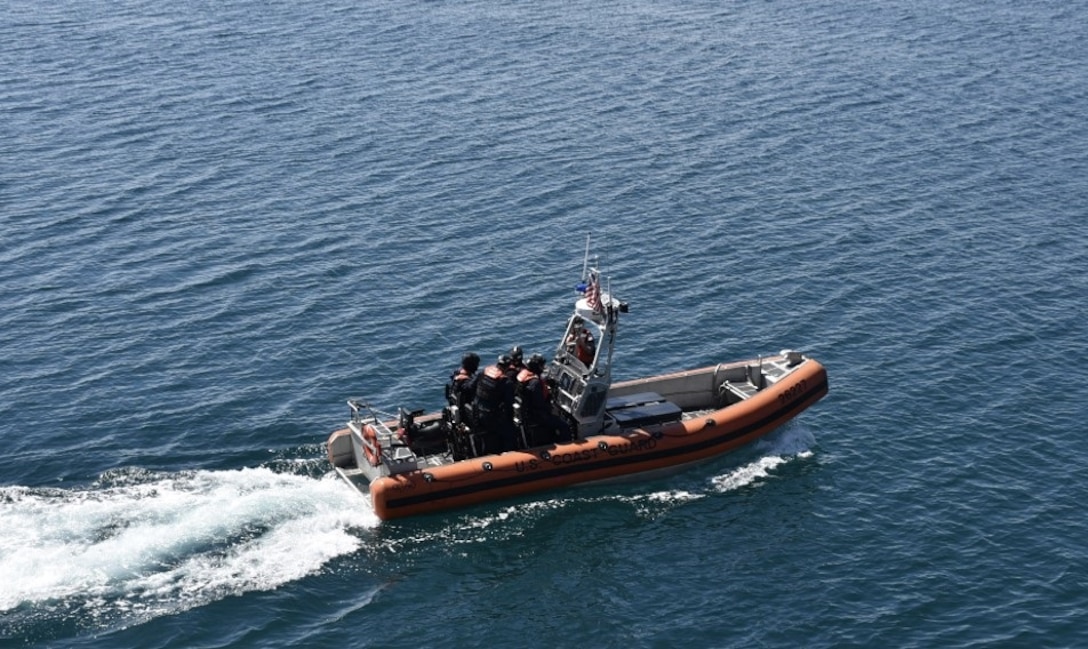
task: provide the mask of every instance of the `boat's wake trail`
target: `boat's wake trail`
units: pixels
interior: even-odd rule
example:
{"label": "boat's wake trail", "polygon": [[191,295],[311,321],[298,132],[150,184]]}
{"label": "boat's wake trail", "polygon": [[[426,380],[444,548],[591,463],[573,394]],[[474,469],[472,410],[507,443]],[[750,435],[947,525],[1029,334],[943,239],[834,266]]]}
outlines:
{"label": "boat's wake trail", "polygon": [[241,592],[271,589],[319,570],[329,559],[354,551],[362,542],[353,529],[375,527],[379,521],[367,507],[343,507],[345,485],[337,481],[278,473],[265,468],[230,471],[198,471],[157,475],[144,471],[124,471],[104,476],[96,485],[83,490],[0,488],[0,616],[6,622],[34,625],[40,608],[52,619],[61,611],[92,626],[130,623],[180,611]]}
{"label": "boat's wake trail", "polygon": [[757,454],[756,458],[722,475],[716,476],[711,480],[716,491],[723,492],[734,490],[767,478],[772,470],[797,458],[806,458],[812,455],[810,448],[814,445],[814,437],[810,431],[795,425],[788,425],[755,443],[754,450]]}

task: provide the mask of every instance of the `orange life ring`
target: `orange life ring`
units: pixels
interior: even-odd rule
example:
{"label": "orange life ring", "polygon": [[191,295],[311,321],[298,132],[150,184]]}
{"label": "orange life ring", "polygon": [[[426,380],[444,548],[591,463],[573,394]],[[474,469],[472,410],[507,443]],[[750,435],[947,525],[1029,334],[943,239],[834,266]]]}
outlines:
{"label": "orange life ring", "polygon": [[364,442],[363,447],[366,458],[372,466],[378,466],[381,462],[381,445],[377,437],[376,431],[370,424],[364,426],[363,434]]}

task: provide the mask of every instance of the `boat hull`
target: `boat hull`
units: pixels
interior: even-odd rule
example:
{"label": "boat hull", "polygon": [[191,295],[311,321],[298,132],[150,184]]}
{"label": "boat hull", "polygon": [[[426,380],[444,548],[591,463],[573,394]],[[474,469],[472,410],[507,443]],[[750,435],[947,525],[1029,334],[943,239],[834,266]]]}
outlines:
{"label": "boat hull", "polygon": [[[581,484],[610,480],[646,473],[656,473],[719,456],[755,440],[781,426],[827,394],[828,382],[824,366],[812,359],[806,359],[780,380],[747,399],[679,421],[642,428],[625,429],[612,434],[592,435],[576,441],[481,457],[374,479],[368,486],[375,513],[384,520],[426,514]],[[339,467],[350,443],[350,430],[335,432],[327,445],[331,463]],[[613,395],[637,392],[644,380],[613,384]],[[644,381],[684,380],[683,373]]]}

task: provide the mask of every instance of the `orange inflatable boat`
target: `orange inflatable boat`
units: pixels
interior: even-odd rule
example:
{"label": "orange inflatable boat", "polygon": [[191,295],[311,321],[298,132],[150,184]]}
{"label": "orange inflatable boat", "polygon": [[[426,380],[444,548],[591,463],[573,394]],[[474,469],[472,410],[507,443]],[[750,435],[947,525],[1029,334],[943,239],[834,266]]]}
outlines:
{"label": "orange inflatable boat", "polygon": [[[326,444],[329,461],[342,478],[371,499],[375,513],[383,520],[425,514],[574,485],[663,473],[728,452],[776,429],[822,398],[829,391],[826,370],[819,362],[796,351],[611,384],[611,362],[617,324],[628,305],[601,291],[599,272],[587,260],[579,299],[554,356],[540,373],[547,386],[549,415],[543,427],[526,422],[520,393],[504,426],[511,434],[504,450],[496,449],[477,404],[452,402],[440,412],[424,416],[402,410],[398,417],[384,416],[357,399],[348,400],[352,415],[346,427],[333,433]],[[600,344],[588,355],[571,343],[587,331]]]}

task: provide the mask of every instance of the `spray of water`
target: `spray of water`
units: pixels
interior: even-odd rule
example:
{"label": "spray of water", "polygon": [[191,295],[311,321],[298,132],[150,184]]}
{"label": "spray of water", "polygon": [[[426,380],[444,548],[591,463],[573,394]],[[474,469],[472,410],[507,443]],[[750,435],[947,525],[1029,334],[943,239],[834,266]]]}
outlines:
{"label": "spray of water", "polygon": [[792,425],[778,430],[756,443],[754,451],[759,455],[756,459],[712,479],[713,488],[717,491],[724,492],[738,489],[769,477],[774,469],[796,458],[806,458],[812,455],[810,449],[814,442],[814,438],[811,432],[799,426]]}
{"label": "spray of water", "polygon": [[[112,474],[85,489],[0,488],[0,607],[0,614],[31,611],[38,606],[70,608],[86,615],[133,620],[174,613],[232,595],[270,589],[320,571],[331,559],[357,551],[364,541],[360,530],[375,528],[380,523],[366,503],[337,480],[281,473],[265,467],[230,471],[200,471],[160,474],[136,470]],[[754,447],[756,458],[711,479],[710,493],[737,489],[767,478],[775,468],[796,458],[811,456],[812,434],[793,425],[768,436]],[[668,491],[618,497],[655,511],[705,497],[708,493]],[[561,507],[568,503],[564,497],[499,509],[469,525],[484,528],[521,513],[520,508]]]}
{"label": "spray of water", "polygon": [[84,614],[144,618],[183,610],[238,593],[270,589],[320,570],[330,559],[355,551],[362,542],[357,530],[375,527],[379,521],[367,505],[339,481],[278,473],[264,467],[231,471],[200,471],[166,474],[131,472],[107,477],[84,490],[0,488],[0,598],[0,614],[42,606],[76,608]]}

